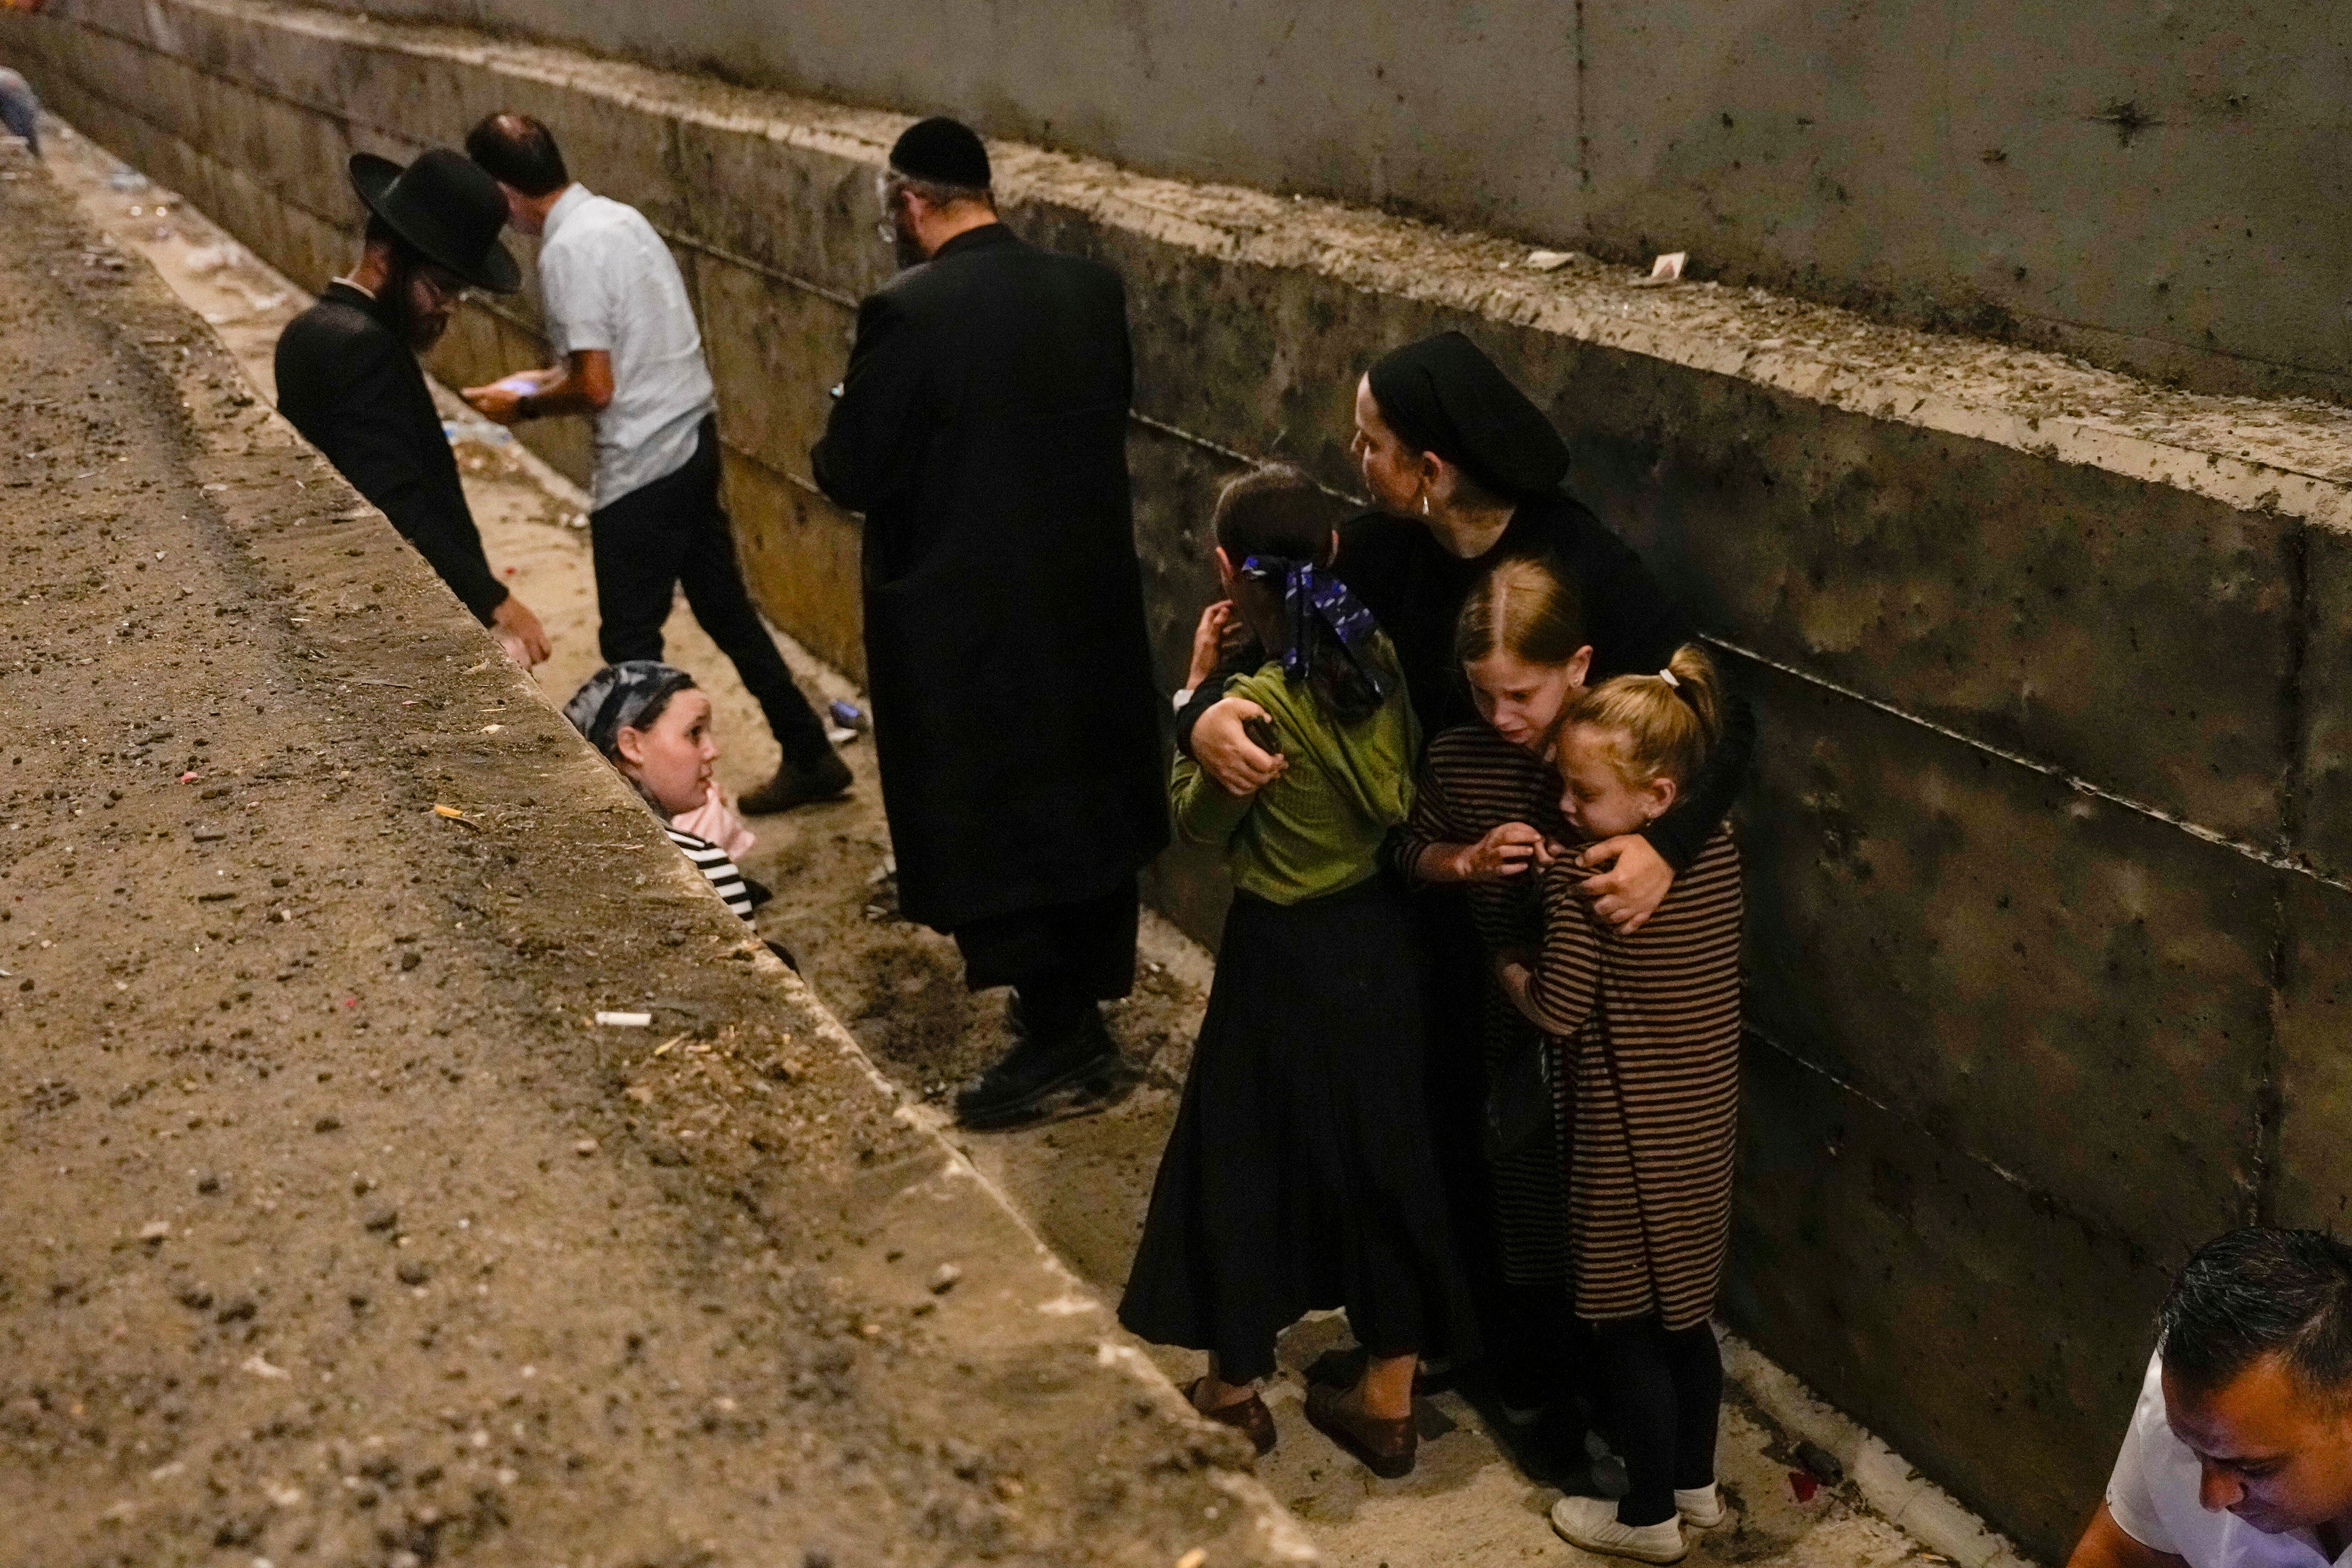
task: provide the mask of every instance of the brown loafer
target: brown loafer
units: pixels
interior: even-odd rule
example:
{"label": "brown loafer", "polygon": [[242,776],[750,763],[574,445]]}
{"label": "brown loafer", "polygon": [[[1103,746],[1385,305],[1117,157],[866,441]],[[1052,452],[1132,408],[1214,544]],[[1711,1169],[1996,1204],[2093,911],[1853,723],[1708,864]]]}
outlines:
{"label": "brown loafer", "polygon": [[1309,1422],[1382,1479],[1400,1479],[1413,1470],[1417,1457],[1418,1431],[1412,1416],[1388,1420],[1351,1411],[1342,1404],[1344,1391],[1319,1385],[1309,1386],[1304,1406]]}
{"label": "brown loafer", "polygon": [[[1205,1412],[1194,1406],[1195,1415],[1240,1431],[1251,1440],[1257,1454],[1263,1456],[1270,1452],[1276,1444],[1277,1432],[1269,1410],[1258,1395],[1252,1393],[1245,1399]],[[1189,1404],[1192,1399],[1202,1379],[1185,1386],[1183,1392]]]}

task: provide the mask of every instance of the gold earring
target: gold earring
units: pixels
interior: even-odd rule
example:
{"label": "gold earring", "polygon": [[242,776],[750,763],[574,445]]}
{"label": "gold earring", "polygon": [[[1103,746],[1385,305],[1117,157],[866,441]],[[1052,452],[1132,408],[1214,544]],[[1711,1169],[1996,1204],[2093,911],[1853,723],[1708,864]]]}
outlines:
{"label": "gold earring", "polygon": [[1424,517],[1430,515],[1430,502],[1425,489],[1420,498],[1420,510]]}

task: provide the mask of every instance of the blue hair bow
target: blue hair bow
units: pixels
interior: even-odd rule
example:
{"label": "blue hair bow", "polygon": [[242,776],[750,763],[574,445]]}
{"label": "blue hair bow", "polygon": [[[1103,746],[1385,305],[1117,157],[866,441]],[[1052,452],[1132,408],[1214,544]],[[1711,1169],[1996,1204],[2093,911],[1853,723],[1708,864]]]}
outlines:
{"label": "blue hair bow", "polygon": [[1318,640],[1311,634],[1313,622],[1319,621],[1331,633],[1353,671],[1380,700],[1387,699],[1393,679],[1373,655],[1373,641],[1380,628],[1370,610],[1338,577],[1310,562],[1252,555],[1243,561],[1239,575],[1253,581],[1281,582],[1286,635],[1280,657],[1286,676],[1301,682],[1312,675]]}

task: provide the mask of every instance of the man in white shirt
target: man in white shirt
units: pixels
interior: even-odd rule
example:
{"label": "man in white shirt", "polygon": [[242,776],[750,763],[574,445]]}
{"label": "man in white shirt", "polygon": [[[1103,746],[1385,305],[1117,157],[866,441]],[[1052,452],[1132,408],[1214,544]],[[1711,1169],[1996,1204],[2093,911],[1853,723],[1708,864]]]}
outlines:
{"label": "man in white shirt", "polygon": [[542,237],[538,258],[546,323],[558,362],[463,392],[483,416],[505,424],[550,414],[585,413],[595,421],[591,539],[600,612],[600,650],[607,664],[661,659],[674,591],[681,585],[696,619],[728,656],[765,715],[783,754],[776,775],[740,800],[747,813],[772,813],[845,793],[853,776],[828,742],[825,727],[798,688],[747,592],[719,493],[721,468],[712,383],[685,282],[664,241],[639,212],[572,181],[551,131],[535,119],[502,111],[485,118],[467,137],[467,153],[502,186],[515,228]]}
{"label": "man in white shirt", "polygon": [[2159,1314],[2159,1342],[2102,1504],[2068,1562],[2074,1568],[2352,1568],[2352,1249],[2320,1232],[2253,1228],[2234,1232],[2201,1248],[2184,1267]]}

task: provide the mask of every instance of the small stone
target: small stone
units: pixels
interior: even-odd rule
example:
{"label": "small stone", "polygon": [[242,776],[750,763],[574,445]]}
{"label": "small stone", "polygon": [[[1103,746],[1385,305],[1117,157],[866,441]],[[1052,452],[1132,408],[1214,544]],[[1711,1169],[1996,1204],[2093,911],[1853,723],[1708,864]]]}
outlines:
{"label": "small stone", "polygon": [[378,1205],[370,1208],[362,1218],[363,1229],[372,1232],[386,1231],[394,1228],[397,1224],[398,1215],[396,1208],[389,1205]]}
{"label": "small stone", "polygon": [[313,1132],[320,1134],[331,1133],[340,1129],[341,1124],[339,1119],[332,1116],[325,1116],[318,1119],[314,1124]]}
{"label": "small stone", "polygon": [[951,1291],[962,1277],[963,1271],[958,1264],[949,1262],[940,1264],[933,1273],[928,1287],[932,1295],[943,1295]]}
{"label": "small stone", "polygon": [[395,1270],[397,1279],[404,1284],[414,1287],[425,1285],[430,1280],[430,1270],[424,1262],[415,1260],[407,1260],[401,1262]]}
{"label": "small stone", "polygon": [[169,1238],[172,1228],[168,1221],[155,1220],[143,1225],[138,1234],[138,1239],[143,1242],[157,1242]]}
{"label": "small stone", "polygon": [[217,1193],[220,1189],[220,1178],[215,1175],[206,1175],[196,1183],[196,1190],[200,1195],[210,1196]]}
{"label": "small stone", "polygon": [[211,1307],[215,1299],[212,1292],[200,1287],[190,1287],[179,1292],[177,1299],[181,1304],[192,1310],[204,1311]]}
{"label": "small stone", "polygon": [[572,1145],[574,1154],[583,1157],[592,1156],[598,1152],[599,1146],[597,1140],[591,1138],[582,1138]]}
{"label": "small stone", "polygon": [[420,954],[413,948],[403,951],[399,960],[399,968],[404,972],[411,971],[418,967],[422,961]]}

